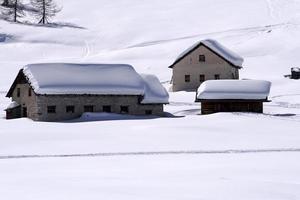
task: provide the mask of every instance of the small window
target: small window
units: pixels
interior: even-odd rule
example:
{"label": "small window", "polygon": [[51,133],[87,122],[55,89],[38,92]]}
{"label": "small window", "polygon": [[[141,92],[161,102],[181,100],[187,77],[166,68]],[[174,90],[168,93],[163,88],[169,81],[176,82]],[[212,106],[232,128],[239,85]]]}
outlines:
{"label": "small window", "polygon": [[200,82],[204,82],[205,80],[205,75],[203,74],[202,73],[199,77]]}
{"label": "small window", "polygon": [[66,113],[74,113],[75,111],[75,106],[66,106]]}
{"label": "small window", "polygon": [[152,113],[152,110],[146,110],[145,113],[147,115],[152,115],[153,111]]}
{"label": "small window", "polygon": [[94,106],[90,105],[86,105],[85,107],[84,105],[84,112],[94,112]]}
{"label": "small window", "polygon": [[219,74],[215,74],[215,80],[219,80],[220,79],[220,75]]}
{"label": "small window", "polygon": [[190,82],[190,75],[185,75],[185,82]]}
{"label": "small window", "polygon": [[28,91],[28,96],[32,96],[32,91],[30,87]]}
{"label": "small window", "polygon": [[20,97],[21,92],[20,88],[17,88],[17,97]]}
{"label": "small window", "polygon": [[47,112],[50,113],[56,113],[56,106],[48,106],[47,108]]}
{"label": "small window", "polygon": [[111,113],[111,106],[103,106],[103,112],[110,113]]}
{"label": "small window", "polygon": [[206,60],[205,55],[199,55],[199,62],[205,62]]}
{"label": "small window", "polygon": [[126,114],[129,113],[129,106],[120,106],[120,111],[122,114]]}

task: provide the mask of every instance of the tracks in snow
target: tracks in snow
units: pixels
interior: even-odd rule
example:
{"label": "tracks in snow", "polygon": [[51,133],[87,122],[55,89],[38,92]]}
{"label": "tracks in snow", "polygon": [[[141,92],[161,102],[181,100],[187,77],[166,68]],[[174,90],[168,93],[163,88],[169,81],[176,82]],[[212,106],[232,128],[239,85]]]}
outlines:
{"label": "tracks in snow", "polygon": [[101,153],[79,154],[64,154],[42,155],[14,155],[0,156],[0,160],[13,159],[22,159],[43,158],[62,158],[83,157],[104,157],[125,156],[153,156],[174,155],[191,155],[212,154],[238,154],[259,153],[276,153],[293,152],[300,153],[300,148],[283,148],[281,149],[259,149],[237,150],[211,150],[213,151],[205,150],[183,151],[167,151],[133,152],[123,152],[105,153]]}

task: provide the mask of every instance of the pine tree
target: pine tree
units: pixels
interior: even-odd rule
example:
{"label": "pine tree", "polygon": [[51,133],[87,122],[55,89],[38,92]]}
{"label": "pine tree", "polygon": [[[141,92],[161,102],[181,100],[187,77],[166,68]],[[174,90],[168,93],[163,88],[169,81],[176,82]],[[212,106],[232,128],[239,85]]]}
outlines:
{"label": "pine tree", "polygon": [[38,20],[39,20],[39,24],[45,24],[49,23],[49,20],[53,17],[59,12],[61,11],[53,0],[31,0],[31,3],[33,7],[38,11],[34,13],[33,13]]}
{"label": "pine tree", "polygon": [[5,1],[3,2],[8,4],[6,5],[7,4],[3,5],[2,3],[1,12],[2,18],[9,21],[18,22],[18,19],[24,17],[24,12],[22,8],[22,0],[10,0],[6,2]]}
{"label": "pine tree", "polygon": [[8,0],[3,0],[2,5],[3,6],[9,6],[10,5],[10,1]]}

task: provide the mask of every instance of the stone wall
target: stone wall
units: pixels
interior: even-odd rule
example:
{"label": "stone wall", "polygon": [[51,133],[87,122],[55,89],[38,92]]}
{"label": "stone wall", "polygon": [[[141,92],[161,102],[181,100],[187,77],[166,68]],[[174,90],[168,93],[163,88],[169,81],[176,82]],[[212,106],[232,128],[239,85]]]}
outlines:
{"label": "stone wall", "polygon": [[[144,105],[139,103],[139,96],[110,96],[82,95],[62,95],[56,96],[54,95],[50,96],[38,96],[37,102],[38,106],[38,121],[58,121],[72,119],[80,117],[84,112],[84,106],[93,106],[93,112],[103,112],[103,106],[111,106],[111,113],[121,113],[121,106],[128,106],[128,113],[124,113],[122,114],[141,115],[146,115],[150,112],[154,115],[163,116],[163,104],[151,105],[150,104]],[[55,113],[48,113],[48,106],[56,106]],[[67,112],[66,107],[69,106],[74,106],[74,112]]]}

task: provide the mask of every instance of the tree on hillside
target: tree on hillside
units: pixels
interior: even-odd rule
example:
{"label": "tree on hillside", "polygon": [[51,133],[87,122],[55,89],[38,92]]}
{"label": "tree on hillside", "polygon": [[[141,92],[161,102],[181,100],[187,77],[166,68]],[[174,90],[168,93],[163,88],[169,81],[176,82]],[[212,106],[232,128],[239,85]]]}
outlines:
{"label": "tree on hillside", "polygon": [[32,14],[39,20],[39,24],[45,24],[49,23],[49,20],[53,17],[59,12],[61,11],[61,7],[60,9],[53,0],[31,0],[31,3],[34,8],[35,9],[38,11]]}
{"label": "tree on hillside", "polygon": [[3,0],[2,4],[0,5],[5,6],[9,6],[10,5],[10,1],[8,0]]}
{"label": "tree on hillside", "polygon": [[4,1],[3,3],[8,3],[6,4],[1,6],[1,17],[6,20],[16,22],[18,22],[18,19],[24,17],[24,12],[22,8],[22,0],[9,0],[6,2]]}

